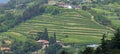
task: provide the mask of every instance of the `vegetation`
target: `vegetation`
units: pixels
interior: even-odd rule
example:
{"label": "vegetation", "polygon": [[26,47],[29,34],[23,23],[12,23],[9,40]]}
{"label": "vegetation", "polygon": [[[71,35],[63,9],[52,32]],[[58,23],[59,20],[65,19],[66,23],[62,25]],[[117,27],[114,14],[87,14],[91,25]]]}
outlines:
{"label": "vegetation", "polygon": [[120,43],[119,45],[120,41],[119,43],[120,39],[120,29],[117,29],[115,33],[114,34],[114,38],[113,36],[111,40],[106,40],[105,35],[104,33],[102,41],[100,48],[99,46],[95,51],[94,49],[90,47],[89,49],[89,47],[87,48],[86,49],[83,53],[84,54],[95,54],[97,50],[97,54],[98,54],[98,52],[101,54],[116,54],[120,53],[120,52],[117,52],[120,50],[119,46],[120,48]]}
{"label": "vegetation", "polygon": [[[119,54],[120,48],[119,44],[120,40],[119,39],[120,34],[120,29],[119,29],[116,31],[113,30],[116,28],[120,28],[119,19],[120,21],[120,13],[119,9],[120,5],[120,1],[118,0],[103,0],[105,1],[99,0],[84,1],[82,0],[57,0],[57,2],[65,2],[65,5],[69,5],[74,7],[79,6],[81,7],[78,9],[74,8],[72,9],[60,7],[60,5],[59,3],[54,5],[47,5],[48,2],[49,4],[48,0],[34,0],[36,1],[30,0],[10,0],[8,3],[3,6],[0,6],[0,47],[8,47],[12,50],[10,52],[0,51],[0,54],[6,53],[15,54],[30,54],[32,53],[40,50],[41,52],[41,48],[42,46],[35,42],[38,40],[46,40],[50,42],[49,47],[43,50],[44,52],[45,50],[45,54],[59,54],[57,53],[66,54],[82,54],[80,53],[87,54],[98,54],[99,51],[99,54]],[[98,43],[102,44],[97,48],[96,49],[92,48],[89,47],[85,49],[85,46],[89,44],[95,44],[93,43],[100,44]],[[59,40],[63,42],[64,44],[69,46],[70,44],[70,48],[61,48],[63,47],[55,42],[58,40]],[[112,32],[115,32],[114,37],[113,36]],[[4,42],[6,41],[10,42],[8,43]],[[108,33],[106,34],[102,34],[104,33]],[[112,39],[109,38],[113,37],[112,38]],[[43,30],[44,28],[44,32]],[[54,35],[53,33],[54,31]],[[49,32],[49,36],[48,34]],[[102,40],[101,38],[102,36]]]}

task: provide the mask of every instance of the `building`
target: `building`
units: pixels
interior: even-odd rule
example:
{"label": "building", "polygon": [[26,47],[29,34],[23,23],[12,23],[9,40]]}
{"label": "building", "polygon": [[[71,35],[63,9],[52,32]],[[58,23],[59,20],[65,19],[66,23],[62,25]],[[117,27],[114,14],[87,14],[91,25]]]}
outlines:
{"label": "building", "polygon": [[72,9],[72,6],[70,5],[64,5],[64,8]]}
{"label": "building", "polygon": [[39,40],[36,42],[40,44],[41,46],[42,44],[42,49],[44,49],[48,47],[49,47],[49,41],[45,40]]}
{"label": "building", "polygon": [[65,8],[70,9],[74,8],[72,6],[67,4],[63,2],[59,2],[58,5],[59,6]]}
{"label": "building", "polygon": [[9,40],[5,40],[3,41],[7,44],[11,44],[13,43]]}
{"label": "building", "polygon": [[85,47],[89,47],[95,49],[98,49],[96,48],[100,46],[97,44],[90,44],[92,45],[88,45]]}
{"label": "building", "polygon": [[55,5],[57,3],[56,0],[48,0],[48,5]]}
{"label": "building", "polygon": [[[38,44],[42,45],[42,49],[44,49],[48,47],[49,47],[49,41],[45,40],[39,40],[35,42],[40,43]],[[64,44],[60,41],[56,41],[56,44],[58,44],[62,46]]]}
{"label": "building", "polygon": [[59,1],[58,6],[63,7],[64,7],[65,3],[66,2],[60,2]]}
{"label": "building", "polygon": [[68,9],[80,9],[80,5],[74,5],[67,3],[66,3],[62,1],[63,2],[59,2],[56,4],[60,7]]}
{"label": "building", "polygon": [[0,51],[2,51],[9,52],[10,50],[10,48],[8,47],[0,47]]}

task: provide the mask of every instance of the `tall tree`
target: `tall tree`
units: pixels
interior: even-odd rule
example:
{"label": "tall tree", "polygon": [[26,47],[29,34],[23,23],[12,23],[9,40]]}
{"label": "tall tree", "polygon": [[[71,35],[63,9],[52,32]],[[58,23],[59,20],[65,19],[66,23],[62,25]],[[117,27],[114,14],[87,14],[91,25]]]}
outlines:
{"label": "tall tree", "polygon": [[103,34],[103,36],[101,40],[102,41],[102,45],[101,46],[103,54],[107,53],[106,52],[106,42],[105,37],[106,39],[106,34]]}
{"label": "tall tree", "polygon": [[64,50],[62,50],[60,54],[70,54]]}
{"label": "tall tree", "polygon": [[40,40],[44,39],[44,35],[43,37],[44,32],[38,32],[37,35],[36,40]]}
{"label": "tall tree", "polygon": [[56,33],[54,31],[54,41],[56,44]]}
{"label": "tall tree", "polygon": [[45,38],[43,39],[48,40],[49,40],[48,31],[46,27],[44,30],[44,36]]}
{"label": "tall tree", "polygon": [[94,54],[94,49],[90,47],[87,47],[83,53],[84,54]]}
{"label": "tall tree", "polygon": [[120,29],[116,29],[118,30],[116,31],[113,38],[112,39],[112,47],[113,49],[117,48],[120,49]]}
{"label": "tall tree", "polygon": [[99,47],[95,50],[95,54],[102,54],[102,50],[101,47]]}

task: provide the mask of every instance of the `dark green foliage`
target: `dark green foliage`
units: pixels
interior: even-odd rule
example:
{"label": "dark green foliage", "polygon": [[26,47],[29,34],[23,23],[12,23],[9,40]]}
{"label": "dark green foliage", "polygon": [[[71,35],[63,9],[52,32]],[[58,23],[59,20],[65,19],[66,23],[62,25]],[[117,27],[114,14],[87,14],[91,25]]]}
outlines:
{"label": "dark green foliage", "polygon": [[88,10],[92,7],[87,6],[82,6],[82,10]]}
{"label": "dark green foliage", "polygon": [[54,31],[54,41],[56,44],[57,39],[56,41],[56,33]]}
{"label": "dark green foliage", "polygon": [[35,42],[31,40],[29,40],[25,42],[24,47],[24,51],[28,53],[29,52],[33,52],[39,49],[40,49],[39,46],[40,45]]}
{"label": "dark green foliage", "polygon": [[115,2],[120,3],[120,1],[118,0],[102,0],[104,1],[100,0],[97,0],[97,3],[100,4],[105,4],[114,3]]}
{"label": "dark green foliage", "polygon": [[[39,4],[32,7],[26,10],[26,11],[25,10],[22,16],[15,17],[14,14],[10,13],[9,12],[5,14],[5,16],[3,18],[1,18],[0,23],[3,23],[3,25],[0,26],[0,32],[4,32],[7,31],[8,29],[13,28],[15,26],[19,24],[22,22],[26,21],[27,20],[31,19],[33,17],[37,15],[44,13],[44,11],[45,9],[44,9],[44,6],[41,6]],[[39,11],[38,10],[39,10]],[[3,22],[4,22],[4,23]]]}
{"label": "dark green foliage", "polygon": [[[96,51],[96,53],[99,52],[103,54],[119,54],[119,52],[118,52],[120,49],[120,29],[117,29],[115,33],[114,34],[114,38],[113,36],[112,40],[107,40],[105,39],[106,35],[105,33],[103,36],[102,41],[101,48],[98,48]],[[101,50],[102,47],[102,52]]]}
{"label": "dark green foliage", "polygon": [[54,37],[50,37],[50,41],[49,39],[50,43],[51,44],[55,44],[56,43]]}
{"label": "dark green foliage", "polygon": [[4,32],[8,30],[10,28],[14,27],[15,21],[14,15],[12,13],[8,12],[7,12],[3,18],[1,18],[0,23],[1,23],[0,28],[0,32]]}
{"label": "dark green foliage", "polygon": [[36,40],[43,39],[44,39],[44,35],[42,34],[45,32],[38,32],[37,35]]}
{"label": "dark green foliage", "polygon": [[16,8],[17,5],[24,4],[35,1],[33,0],[10,0],[6,5],[5,7],[8,9],[11,9]]}
{"label": "dark green foliage", "polygon": [[112,50],[113,48],[116,49],[120,49],[120,29],[117,29],[114,35],[114,36],[111,41],[112,41],[111,45],[112,43]]}
{"label": "dark green foliage", "polygon": [[54,33],[54,37],[50,37],[50,41],[49,39],[50,42],[50,45],[52,45],[56,44],[56,33]]}
{"label": "dark green foliage", "polygon": [[90,47],[87,47],[83,53],[84,54],[94,54],[94,49]]}
{"label": "dark green foliage", "polygon": [[103,54],[104,53],[105,54],[107,49],[106,42],[105,37],[106,39],[106,34],[103,34],[103,36],[101,40],[102,42],[101,46]]}
{"label": "dark green foliage", "polygon": [[72,5],[78,5],[78,4],[75,0],[74,2],[73,0]]}
{"label": "dark green foliage", "polygon": [[69,38],[69,36],[67,35],[65,35],[65,38]]}
{"label": "dark green foliage", "polygon": [[[75,49],[73,48],[63,48],[60,52],[59,54],[76,54]],[[79,53],[78,52],[78,54],[79,54]],[[80,54],[81,54],[81,53],[80,52]]]}
{"label": "dark green foliage", "polygon": [[[0,32],[4,32],[11,28],[13,28],[15,26],[20,24],[21,23],[31,19],[33,17],[37,16],[38,15],[42,15],[44,13],[49,13],[53,15],[59,14],[61,12],[59,8],[54,6],[44,6],[43,4],[39,3],[37,4],[36,4],[31,7],[27,9],[23,12],[23,15],[20,15],[16,17],[14,14],[7,12],[9,13],[5,13],[5,15],[2,19],[1,17],[0,24]],[[1,23],[2,23],[4,22],[4,23],[2,26]],[[46,35],[47,35],[47,34],[46,33]],[[47,38],[47,40],[48,40],[48,39]]]}
{"label": "dark green foliage", "polygon": [[95,50],[95,54],[102,54],[102,50],[101,47],[99,47]]}
{"label": "dark green foliage", "polygon": [[33,52],[41,48],[40,47],[36,42],[35,42],[31,40],[27,40],[26,42],[16,41],[15,40],[13,44],[12,42],[11,49],[12,53],[15,54],[26,54],[24,53],[29,54],[29,52]]}
{"label": "dark green foliage", "polygon": [[44,29],[44,33],[45,39],[43,40],[49,40],[48,32],[47,28]]}
{"label": "dark green foliage", "polygon": [[49,13],[53,15],[56,15],[60,13],[61,11],[59,7],[53,6],[46,6],[46,8],[45,13]]}
{"label": "dark green foliage", "polygon": [[57,44],[52,44],[47,48],[45,50],[45,54],[57,54],[57,52],[63,47],[61,45]]}
{"label": "dark green foliage", "polygon": [[[21,54],[22,53],[23,54],[24,52],[23,47],[23,43],[22,42],[14,41],[14,43],[12,43],[11,48],[12,53],[15,54]],[[18,46],[19,46],[19,47],[18,48]]]}
{"label": "dark green foliage", "polygon": [[54,33],[54,37],[50,37],[49,44],[50,42],[50,46],[49,47],[45,49],[45,54],[57,54],[57,52],[63,47],[58,43],[56,41],[56,33]]}
{"label": "dark green foliage", "polygon": [[54,45],[50,45],[52,46],[49,46],[49,48],[46,48],[46,54],[56,54],[56,47]]}
{"label": "dark green foliage", "polygon": [[120,54],[120,49],[112,49],[111,53],[109,54]]}
{"label": "dark green foliage", "polygon": [[62,50],[60,54],[70,54],[64,50]]}
{"label": "dark green foliage", "polygon": [[48,31],[46,27],[44,30],[44,32],[38,32],[37,35],[37,37],[38,35],[37,40],[41,39],[39,40],[49,40]]}
{"label": "dark green foliage", "polygon": [[100,13],[96,11],[91,9],[91,10],[88,11],[93,15],[95,20],[101,24],[107,26],[111,25],[111,21],[109,20],[105,17],[105,13]]}

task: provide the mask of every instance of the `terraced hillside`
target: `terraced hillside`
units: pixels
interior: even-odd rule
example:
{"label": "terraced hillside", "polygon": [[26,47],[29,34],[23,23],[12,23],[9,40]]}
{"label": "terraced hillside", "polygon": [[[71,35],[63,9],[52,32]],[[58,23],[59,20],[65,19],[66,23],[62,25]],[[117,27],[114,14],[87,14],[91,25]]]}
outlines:
{"label": "terraced hillside", "polygon": [[[77,12],[66,12],[58,15],[54,15],[46,14],[40,15],[33,18],[24,23],[22,23],[18,26],[17,26],[14,28],[10,30],[9,29],[9,33],[13,33],[13,32],[20,35],[21,33],[24,36],[31,36],[31,34],[35,34],[36,33],[44,30],[44,28],[47,28],[49,32],[49,35],[52,36],[54,31],[55,32],[57,33],[57,37],[60,41],[61,40],[66,43],[74,43],[72,42],[77,43],[99,43],[102,35],[103,33],[108,31],[109,32],[110,30],[101,25],[96,24],[95,22],[91,20],[91,16],[87,13],[84,13],[86,15],[90,17],[88,18],[84,16],[83,15],[83,12],[79,11]],[[66,39],[65,36],[68,35],[68,36]]]}
{"label": "terraced hillside", "polygon": [[114,4],[110,4],[102,6],[100,7],[102,8],[96,7],[97,8],[92,8],[93,12],[95,12],[93,11],[97,12],[92,14],[97,14],[95,13],[100,14],[103,16],[104,16],[104,18],[110,21],[111,21],[111,23],[112,27],[116,28],[120,28],[120,23],[119,25],[120,21],[120,14],[119,16],[120,12],[119,10],[120,8],[120,4],[116,4],[118,3]]}

